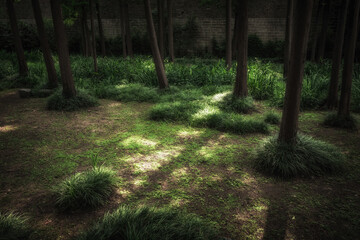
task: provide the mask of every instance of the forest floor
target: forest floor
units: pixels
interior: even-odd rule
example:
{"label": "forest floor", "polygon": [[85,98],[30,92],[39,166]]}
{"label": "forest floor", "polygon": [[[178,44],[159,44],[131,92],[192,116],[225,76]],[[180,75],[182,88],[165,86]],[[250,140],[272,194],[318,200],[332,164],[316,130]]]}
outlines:
{"label": "forest floor", "polygon": [[[0,212],[14,211],[28,216],[31,224],[36,230],[31,239],[70,239],[86,229],[106,212],[114,210],[120,205],[140,206],[144,204],[156,206],[172,206],[198,214],[219,224],[223,235],[234,240],[247,239],[358,239],[360,235],[360,132],[323,127],[321,123],[327,112],[323,111],[305,111],[300,114],[300,132],[336,145],[346,155],[345,172],[337,176],[320,177],[308,179],[296,179],[285,181],[264,176],[251,169],[251,162],[257,148],[268,135],[258,134],[236,135],[203,128],[196,128],[181,124],[147,120],[150,103],[124,103],[101,99],[99,107],[76,112],[54,112],[46,110],[46,99],[20,99],[15,90],[0,91]],[[101,163],[116,170],[119,178],[118,189],[107,205],[98,209],[59,213],[54,206],[53,187],[68,176],[91,167],[91,159],[96,154]],[[265,104],[258,102],[264,112],[269,109]],[[271,129],[272,135],[278,131],[278,125]],[[360,115],[355,115],[359,122]]]}

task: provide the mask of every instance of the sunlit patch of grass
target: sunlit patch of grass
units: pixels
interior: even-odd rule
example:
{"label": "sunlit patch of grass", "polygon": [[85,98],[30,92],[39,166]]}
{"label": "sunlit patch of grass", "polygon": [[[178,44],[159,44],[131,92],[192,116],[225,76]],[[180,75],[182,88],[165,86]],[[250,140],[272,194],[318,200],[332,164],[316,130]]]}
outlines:
{"label": "sunlit patch of grass", "polygon": [[7,125],[3,126],[0,126],[0,134],[1,132],[4,133],[12,131],[16,131],[14,130],[18,129],[18,126],[12,125]]}
{"label": "sunlit patch of grass", "polygon": [[6,214],[0,213],[0,239],[9,240],[16,240],[18,239],[25,240],[29,239],[30,235],[32,232],[31,228],[29,226],[27,218],[23,217],[23,216],[12,213]]}

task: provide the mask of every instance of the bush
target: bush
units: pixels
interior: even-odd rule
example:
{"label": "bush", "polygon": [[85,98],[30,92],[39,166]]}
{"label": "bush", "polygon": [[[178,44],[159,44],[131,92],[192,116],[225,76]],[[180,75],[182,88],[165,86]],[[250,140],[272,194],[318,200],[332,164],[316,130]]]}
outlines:
{"label": "bush", "polygon": [[52,95],[48,98],[47,105],[47,109],[49,110],[64,111],[74,111],[85,108],[93,107],[98,105],[98,103],[97,99],[91,96],[86,92],[82,90],[78,90],[77,94],[76,96],[72,98],[68,98],[64,97],[61,90],[58,90]]}
{"label": "bush", "polygon": [[8,214],[4,214],[0,213],[0,239],[9,240],[24,240],[29,239],[29,237],[32,231],[28,225],[27,220],[27,219],[19,215],[14,214],[12,213]]}
{"label": "bush", "polygon": [[295,144],[290,144],[279,142],[277,136],[269,138],[258,151],[254,163],[254,167],[258,170],[269,175],[276,176],[283,178],[289,178],[307,176],[318,176],[341,171],[344,158],[338,149],[331,145],[307,136],[299,135]]}
{"label": "bush", "polygon": [[175,121],[188,121],[190,118],[200,107],[199,105],[193,102],[189,102],[178,101],[174,102],[167,102],[158,104],[153,107],[150,111],[150,119],[154,120]]}
{"label": "bush", "polygon": [[269,112],[265,114],[265,119],[263,120],[267,123],[272,124],[278,124],[280,121],[280,116],[277,114],[273,112]]}
{"label": "bush", "polygon": [[356,129],[356,120],[351,116],[340,116],[336,113],[332,113],[332,114],[327,115],[323,123],[324,125],[334,127],[350,129]]}
{"label": "bush", "polygon": [[194,215],[167,208],[156,209],[156,208],[143,207],[135,209],[125,206],[118,208],[114,213],[107,213],[102,219],[86,232],[81,235],[76,239],[81,240],[88,240],[97,239],[108,240],[119,239],[126,240],[171,239],[194,240],[206,240],[219,239],[219,232],[214,224]]}
{"label": "bush", "polygon": [[62,210],[71,210],[81,208],[93,208],[99,206],[104,205],[114,191],[115,187],[116,179],[115,172],[103,167],[95,167],[83,173],[78,173],[63,181],[55,188],[55,192],[57,196],[56,206]]}
{"label": "bush", "polygon": [[264,46],[261,40],[257,35],[253,34],[249,34],[248,39],[248,56],[251,57],[262,57],[264,53]]}
{"label": "bush", "polygon": [[129,85],[106,86],[100,87],[95,89],[95,93],[97,97],[101,98],[112,99],[118,101],[128,102],[132,101],[139,102],[155,102],[159,100],[159,94],[157,90],[158,89],[146,87],[139,84],[127,84]]}
{"label": "bush", "polygon": [[233,93],[228,93],[230,94],[225,95],[222,101],[220,102],[219,103],[219,107],[227,111],[233,111],[239,113],[248,113],[254,110],[255,109],[253,100],[251,97],[239,98],[234,96]]}

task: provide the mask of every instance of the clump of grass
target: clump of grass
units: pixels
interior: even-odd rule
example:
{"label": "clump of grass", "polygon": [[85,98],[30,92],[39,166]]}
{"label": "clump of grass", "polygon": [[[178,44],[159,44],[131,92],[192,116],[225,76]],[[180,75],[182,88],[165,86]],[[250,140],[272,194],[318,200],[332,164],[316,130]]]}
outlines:
{"label": "clump of grass", "polygon": [[67,98],[63,96],[61,91],[57,91],[52,95],[48,98],[47,105],[48,110],[65,111],[73,111],[85,108],[93,107],[98,105],[98,103],[97,99],[93,97],[86,92],[82,90],[78,90],[76,96],[72,98]]}
{"label": "clump of grass", "polygon": [[277,114],[273,112],[269,112],[265,114],[264,122],[265,121],[267,123],[271,124],[275,124],[275,125],[279,123],[280,121],[280,116]]}
{"label": "clump of grass", "polygon": [[112,213],[108,213],[97,223],[91,228],[76,239],[81,240],[86,240],[99,239],[106,240],[119,239],[130,240],[135,239],[139,240],[158,239],[171,239],[194,240],[212,240],[219,239],[219,232],[215,224],[205,220],[193,214],[186,213],[168,208],[161,208],[161,209],[146,207],[142,207],[134,209],[126,206],[122,206]]}
{"label": "clump of grass", "polygon": [[154,120],[173,121],[186,121],[190,119],[191,115],[195,113],[199,108],[199,105],[195,102],[191,102],[178,101],[174,102],[167,102],[158,104],[153,107],[150,111],[150,119]]}
{"label": "clump of grass", "polygon": [[93,208],[99,206],[104,205],[113,192],[115,188],[116,178],[115,172],[109,169],[102,167],[95,167],[85,172],[78,173],[65,180],[55,187],[55,192],[57,196],[56,206],[62,210],[71,210],[79,208]]}
{"label": "clump of grass", "polygon": [[342,170],[343,156],[337,148],[331,145],[308,136],[299,135],[296,144],[290,144],[279,142],[277,137],[272,137],[266,141],[258,151],[254,163],[254,167],[258,170],[267,174],[284,178],[289,178],[307,176],[318,176],[332,173],[336,173]]}
{"label": "clump of grass", "polygon": [[0,239],[8,239],[10,240],[15,239],[13,240],[20,239],[29,239],[29,237],[32,231],[27,222],[27,219],[19,215],[12,213],[8,214],[4,214],[0,213]]}
{"label": "clump of grass", "polygon": [[255,109],[253,100],[251,97],[239,98],[235,97],[231,92],[223,97],[223,100],[219,103],[219,107],[227,111],[233,111],[239,113],[248,113],[254,110]]}
{"label": "clump of grass", "polygon": [[337,114],[336,113],[332,113],[332,114],[327,115],[323,123],[324,125],[334,127],[349,129],[356,129],[356,119],[351,116],[340,116]]}

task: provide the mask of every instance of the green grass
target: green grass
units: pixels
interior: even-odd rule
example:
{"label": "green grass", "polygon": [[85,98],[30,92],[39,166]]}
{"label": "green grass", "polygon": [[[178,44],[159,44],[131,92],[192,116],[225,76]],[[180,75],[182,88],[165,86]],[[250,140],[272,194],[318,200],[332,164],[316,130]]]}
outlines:
{"label": "green grass", "polygon": [[336,113],[331,113],[326,116],[323,123],[326,126],[341,128],[349,129],[353,129],[353,130],[357,128],[356,123],[357,125],[356,119],[351,116],[340,116]]}
{"label": "green grass", "polygon": [[153,107],[150,112],[150,119],[154,120],[171,121],[188,121],[193,114],[200,108],[199,104],[196,104],[196,102],[189,102],[177,101],[175,102],[167,102],[158,104]]}
{"label": "green grass", "polygon": [[268,112],[265,114],[264,121],[267,123],[276,125],[277,124],[280,122],[280,116],[277,114],[273,112]]}
{"label": "green grass", "polygon": [[254,110],[255,108],[253,99],[250,97],[239,98],[234,96],[232,93],[228,93],[230,94],[225,95],[219,105],[220,108],[225,110],[226,111],[231,111],[239,113],[248,113]]}
{"label": "green grass", "polygon": [[29,237],[32,231],[29,226],[28,223],[27,219],[19,215],[13,213],[7,214],[0,213],[0,239],[5,240],[25,240],[29,239]]}
{"label": "green grass", "polygon": [[168,208],[161,208],[161,209],[145,207],[135,208],[131,208],[126,206],[122,206],[112,213],[108,213],[96,224],[76,239],[81,240],[96,240],[100,239],[104,240],[121,239],[126,240],[171,239],[194,240],[219,240],[219,233],[216,227],[213,223],[206,221],[195,215],[181,212]]}
{"label": "green grass", "polygon": [[276,136],[269,138],[257,152],[254,162],[254,167],[258,170],[267,174],[274,176],[285,178],[317,176],[340,172],[343,168],[344,157],[343,156],[338,149],[331,145],[307,136],[299,135],[296,144],[290,144],[279,142]]}
{"label": "green grass", "polygon": [[98,102],[97,99],[88,94],[87,92],[82,90],[78,90],[76,96],[71,98],[67,98],[62,95],[62,91],[58,90],[52,95],[48,98],[47,105],[47,109],[49,110],[62,111],[75,111],[81,109],[97,106],[98,106]]}
{"label": "green grass", "polygon": [[105,204],[115,189],[115,185],[117,180],[115,176],[115,172],[106,168],[102,167],[95,167],[92,169],[81,173],[77,173],[60,183],[54,190],[56,194],[57,198],[56,205],[59,209],[64,210],[74,210],[80,208],[92,208],[103,205]]}

